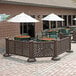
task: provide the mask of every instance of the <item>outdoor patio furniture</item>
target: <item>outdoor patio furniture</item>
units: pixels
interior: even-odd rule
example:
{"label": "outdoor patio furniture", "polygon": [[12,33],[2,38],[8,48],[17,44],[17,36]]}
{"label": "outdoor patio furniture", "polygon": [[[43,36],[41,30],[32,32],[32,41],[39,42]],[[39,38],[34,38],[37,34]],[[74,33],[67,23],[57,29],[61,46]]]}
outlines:
{"label": "outdoor patio furniture", "polygon": [[47,30],[48,32],[48,29],[44,29],[46,30],[43,30],[42,35],[42,37],[46,37],[48,35]]}
{"label": "outdoor patio furniture", "polygon": [[71,33],[72,35],[74,30],[75,32],[76,30],[76,26],[69,26]]}
{"label": "outdoor patio furniture", "polygon": [[51,41],[47,42],[49,41],[38,41],[40,42],[36,41],[27,41],[29,42],[14,40],[6,39],[6,53],[3,55],[6,57],[11,56],[11,54],[13,54],[23,56],[28,57],[28,61],[27,59],[28,62],[33,62],[37,60],[34,58],[47,57],[52,57],[52,60],[58,60],[61,58],[58,58],[58,54],[59,55],[65,52],[71,52],[71,41],[70,37],[66,37],[59,40]]}
{"label": "outdoor patio furniture", "polygon": [[45,38],[41,38],[40,40],[44,41],[48,41],[57,40],[55,38],[51,38],[43,37]]}
{"label": "outdoor patio furniture", "polygon": [[59,33],[58,36],[60,39],[67,37],[70,37],[71,40],[71,35],[64,35],[63,33]]}
{"label": "outdoor patio furniture", "polygon": [[49,38],[53,38],[58,39],[59,38],[58,35],[49,35]]}
{"label": "outdoor patio furniture", "polygon": [[56,30],[48,30],[48,32],[49,38],[53,38],[57,39],[58,37],[58,31]]}
{"label": "outdoor patio furniture", "polygon": [[65,35],[70,35],[70,31],[71,32],[69,28],[63,28],[59,30],[58,33],[63,33]]}
{"label": "outdoor patio furniture", "polygon": [[57,31],[55,30],[48,30],[48,33],[51,35],[56,35],[57,33]]}
{"label": "outdoor patio furniture", "polygon": [[17,36],[13,38],[16,40],[29,40],[31,37],[28,35],[21,35],[23,36]]}

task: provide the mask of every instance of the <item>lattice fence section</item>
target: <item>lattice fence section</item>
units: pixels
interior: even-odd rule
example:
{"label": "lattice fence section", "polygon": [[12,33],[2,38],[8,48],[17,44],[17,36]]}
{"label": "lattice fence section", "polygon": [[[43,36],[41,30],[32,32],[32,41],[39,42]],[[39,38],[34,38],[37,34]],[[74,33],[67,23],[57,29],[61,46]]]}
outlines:
{"label": "lattice fence section", "polygon": [[23,56],[28,57],[32,59],[38,57],[56,57],[61,54],[67,51],[70,51],[71,49],[71,37],[66,37],[59,40],[51,41],[41,41],[37,42],[39,41],[35,42],[37,41],[27,42],[22,41],[12,40],[6,39],[6,54],[10,55],[8,54],[14,54]]}
{"label": "lattice fence section", "polygon": [[76,41],[76,31],[73,31],[73,41]]}
{"label": "lattice fence section", "polygon": [[53,56],[54,52],[54,42],[38,42],[34,43],[34,56],[37,57],[49,57]]}
{"label": "lattice fence section", "polygon": [[57,55],[61,54],[67,51],[71,50],[71,46],[70,39],[71,41],[70,37],[68,37],[63,39],[62,39],[58,41],[56,41],[56,47]]}
{"label": "lattice fence section", "polygon": [[9,53],[18,55],[25,56],[29,56],[29,47],[30,43],[28,42],[24,42],[13,40],[8,40],[8,46],[7,44],[8,48],[7,51],[8,49]]}

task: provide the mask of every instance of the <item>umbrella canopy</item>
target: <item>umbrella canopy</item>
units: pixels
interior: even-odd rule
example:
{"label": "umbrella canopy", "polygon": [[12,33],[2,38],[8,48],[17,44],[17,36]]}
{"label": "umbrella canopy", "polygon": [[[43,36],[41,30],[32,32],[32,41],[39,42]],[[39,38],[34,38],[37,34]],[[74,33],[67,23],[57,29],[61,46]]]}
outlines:
{"label": "umbrella canopy", "polygon": [[75,20],[76,20],[76,18],[72,19]]}
{"label": "umbrella canopy", "polygon": [[3,21],[7,19],[10,15],[2,14],[0,14],[0,21]]}
{"label": "umbrella canopy", "polygon": [[0,21],[3,21],[1,19],[1,15],[0,17]]}
{"label": "umbrella canopy", "polygon": [[[12,18],[6,21],[10,22],[21,23],[23,23],[30,23],[39,22],[39,21],[32,17],[24,13],[21,13]],[[24,33],[24,28],[23,24],[22,25],[22,33]],[[28,28],[28,24],[27,25],[27,30]],[[27,32],[28,34],[28,31]]]}
{"label": "umbrella canopy", "polygon": [[49,21],[63,21],[65,20],[61,18],[55,14],[53,14],[53,13],[43,18],[42,19],[42,20]]}
{"label": "umbrella canopy", "polygon": [[29,23],[36,22],[40,22],[34,18],[33,18],[30,16],[24,13],[20,13],[22,14],[17,15],[14,17],[8,20],[8,22],[12,22],[23,23]]}

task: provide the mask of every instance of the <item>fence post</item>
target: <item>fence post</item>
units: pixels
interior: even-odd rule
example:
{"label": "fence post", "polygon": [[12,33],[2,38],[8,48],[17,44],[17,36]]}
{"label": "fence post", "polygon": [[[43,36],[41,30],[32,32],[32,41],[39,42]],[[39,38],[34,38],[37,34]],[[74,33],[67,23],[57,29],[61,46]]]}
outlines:
{"label": "fence post", "polygon": [[27,61],[30,62],[35,62],[36,60],[34,56],[34,42],[32,41],[30,42],[29,43],[29,57]]}
{"label": "fence post", "polygon": [[7,57],[11,56],[11,54],[9,54],[9,39],[8,38],[4,39],[6,40],[6,53],[2,56]]}
{"label": "fence post", "polygon": [[71,49],[71,36],[69,36],[69,50],[65,52],[72,53],[73,51]]}
{"label": "fence post", "polygon": [[57,39],[55,42],[54,40],[54,51],[52,59],[53,60],[55,61],[60,60],[60,59],[57,54],[57,41],[58,43]]}

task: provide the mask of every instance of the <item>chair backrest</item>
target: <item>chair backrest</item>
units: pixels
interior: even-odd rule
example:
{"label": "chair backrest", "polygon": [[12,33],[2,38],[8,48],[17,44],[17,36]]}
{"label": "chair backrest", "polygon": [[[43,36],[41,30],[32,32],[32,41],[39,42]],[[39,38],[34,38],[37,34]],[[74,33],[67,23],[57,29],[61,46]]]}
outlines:
{"label": "chair backrest", "polygon": [[69,35],[70,34],[70,30],[65,29],[61,29],[57,32],[59,33],[63,33],[65,35]]}
{"label": "chair backrest", "polygon": [[57,32],[56,31],[52,31],[48,33],[51,35],[57,35]]}
{"label": "chair backrest", "polygon": [[50,35],[49,38],[55,38],[55,39],[59,38],[58,35]]}

